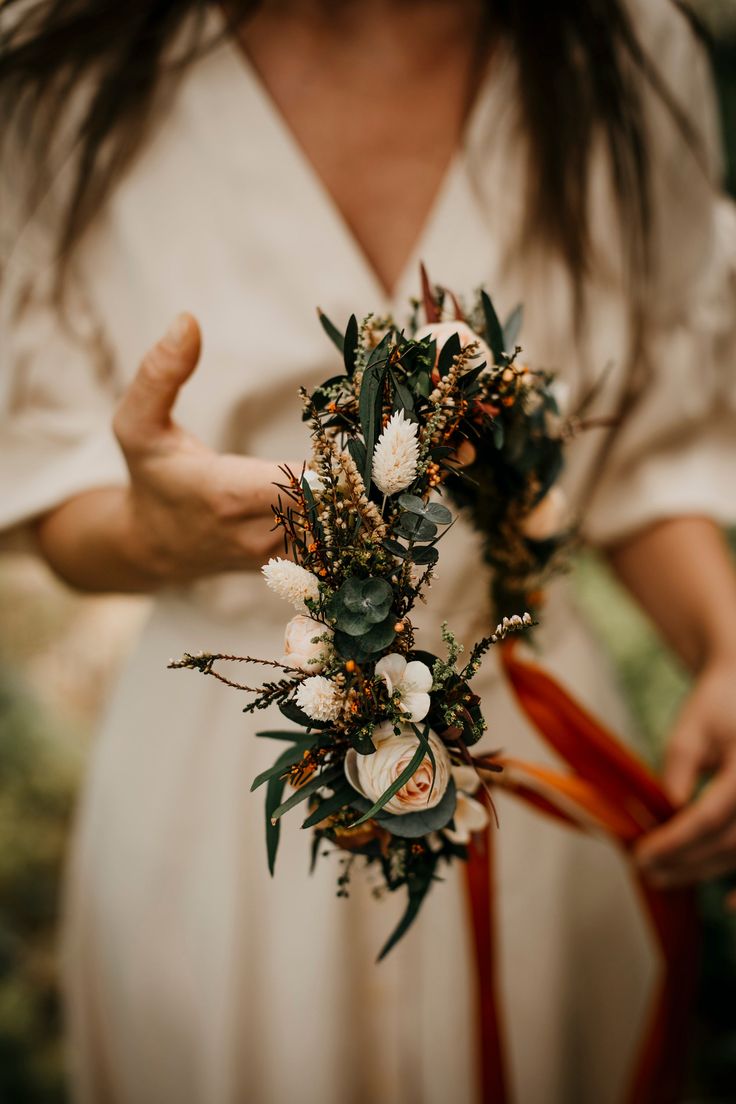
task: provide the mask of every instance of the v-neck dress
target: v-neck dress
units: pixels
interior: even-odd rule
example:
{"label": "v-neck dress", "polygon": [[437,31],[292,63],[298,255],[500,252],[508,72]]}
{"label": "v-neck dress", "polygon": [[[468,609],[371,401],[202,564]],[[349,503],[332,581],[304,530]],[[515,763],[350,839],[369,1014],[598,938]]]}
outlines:
{"label": "v-neck dress", "polygon": [[[434,279],[463,295],[485,284],[503,314],[525,302],[524,351],[530,363],[557,369],[574,405],[608,368],[590,414],[611,414],[627,394],[626,415],[615,429],[590,432],[571,446],[564,484],[588,539],[613,542],[660,518],[688,514],[733,519],[736,476],[733,212],[712,192],[661,104],[649,104],[661,274],[647,291],[643,336],[635,348],[622,271],[620,235],[602,170],[593,173],[595,272],[585,284],[588,326],[576,343],[570,284],[559,262],[515,248],[529,169],[517,127],[517,67],[508,52],[497,58],[416,248],[391,298],[385,295],[341,216],[244,58],[226,41],[193,65],[79,250],[64,320],[49,306],[49,278],[30,227],[12,253],[5,280],[1,523],[11,529],[87,488],[123,483],[127,473],[109,427],[111,410],[144,352],[175,312],[187,307],[200,319],[204,335],[203,361],[176,404],[179,421],[213,448],[282,460],[307,453],[296,390],[329,376],[335,359],[314,315],[318,304],[341,326],[352,312],[406,315],[423,259]],[[276,656],[282,652],[284,606],[254,572],[225,575],[161,592],[119,683],[99,733],[78,815],[68,886],[64,942],[71,1071],[79,1101],[95,1104],[472,1104],[479,1100],[474,1018],[475,980],[462,875],[454,868],[436,885],[415,928],[380,966],[374,957],[403,907],[399,899],[374,900],[370,880],[355,871],[347,901],[334,894],[339,857],[322,858],[309,876],[309,835],[287,819],[274,879],[266,871],[262,795],[249,793],[250,780],[274,757],[271,745],[254,737],[272,718],[243,716],[239,696],[208,679],[166,670],[168,657],[200,649]],[[498,993],[511,1098],[519,1104],[621,1104],[659,976],[656,955],[625,861],[606,840],[584,838],[501,795],[495,860]],[[542,660],[563,683],[629,740],[632,726],[605,661],[560,581],[551,587],[539,639]],[[494,623],[477,535],[463,521],[451,531],[419,630],[425,647],[435,647],[443,619],[469,644]],[[662,0],[636,6],[646,43],[712,145],[713,129],[707,71],[683,21]],[[477,681],[489,727],[485,745],[545,764],[556,760],[518,713],[491,654]]]}

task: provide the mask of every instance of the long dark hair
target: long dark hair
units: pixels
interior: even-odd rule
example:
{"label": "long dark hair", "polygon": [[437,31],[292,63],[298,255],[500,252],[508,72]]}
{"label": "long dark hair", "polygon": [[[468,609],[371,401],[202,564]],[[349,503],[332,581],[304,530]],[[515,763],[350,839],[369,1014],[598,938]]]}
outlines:
{"label": "long dark hair", "polygon": [[[588,171],[594,138],[603,135],[632,271],[646,268],[651,194],[641,85],[648,80],[668,103],[684,131],[689,125],[642,48],[623,0],[489,0],[489,19],[495,33],[508,40],[518,62],[520,106],[532,164],[529,179],[527,232],[557,251],[578,278],[585,270],[589,255],[589,231],[587,215]],[[76,149],[76,170],[63,217],[59,241],[62,260],[69,253],[142,141],[156,95],[206,47],[201,35],[208,5],[207,0],[129,0],[124,4],[101,0],[4,0],[6,30],[0,32],[0,106],[5,116],[14,113],[14,128],[32,155],[37,192],[45,188],[67,116],[74,114],[75,123],[67,139]],[[238,0],[229,7],[233,27],[257,6],[257,0]],[[171,44],[184,28],[189,28],[176,57],[171,56]],[[78,96],[83,100],[75,115],[67,105]]]}

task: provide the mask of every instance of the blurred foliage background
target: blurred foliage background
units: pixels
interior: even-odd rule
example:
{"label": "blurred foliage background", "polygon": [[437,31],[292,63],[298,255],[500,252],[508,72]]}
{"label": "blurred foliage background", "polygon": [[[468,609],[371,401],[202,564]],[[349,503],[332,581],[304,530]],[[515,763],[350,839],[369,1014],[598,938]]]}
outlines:
{"label": "blurred foliage background", "polygon": [[[0,837],[0,1101],[4,1104],[64,1104],[62,1028],[58,995],[57,922],[61,905],[62,877],[75,799],[82,778],[87,750],[115,674],[148,608],[144,599],[78,597],[69,593],[34,559],[9,553],[0,559]],[[582,555],[574,573],[578,597],[611,653],[653,761],[657,759],[663,739],[687,688],[687,677],[663,647],[652,628],[593,553]],[[736,1102],[736,924],[722,912],[723,885],[704,886],[701,897],[706,936],[691,1102],[726,1104]],[[690,0],[689,6],[708,33],[722,107],[727,154],[726,183],[736,196],[736,0]]]}

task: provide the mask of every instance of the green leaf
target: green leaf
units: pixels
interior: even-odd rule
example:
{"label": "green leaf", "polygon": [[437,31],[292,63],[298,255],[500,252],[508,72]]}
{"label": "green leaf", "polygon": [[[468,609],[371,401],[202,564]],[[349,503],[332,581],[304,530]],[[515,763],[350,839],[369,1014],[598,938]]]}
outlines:
{"label": "green leaf", "polygon": [[304,829],[312,827],[326,817],[350,805],[355,792],[347,783],[335,790],[334,794],[320,801],[319,807],[306,818],[301,827]]}
{"label": "green leaf", "polygon": [[432,545],[428,545],[423,547],[414,548],[411,557],[414,563],[419,566],[424,566],[433,564],[437,562],[439,557],[438,549]]}
{"label": "green leaf", "polygon": [[505,350],[512,352],[516,347],[523,320],[523,304],[518,304],[512,311],[506,320],[503,327],[503,337]]}
{"label": "green leaf", "polygon": [[396,532],[408,539],[416,541],[421,541],[430,540],[437,535],[437,527],[433,522],[426,518],[413,513],[406,513],[402,515],[396,528]]}
{"label": "green leaf", "polygon": [[[288,741],[294,743],[302,743],[303,746],[310,746],[316,741],[316,735],[310,735],[290,730],[280,730],[278,731],[263,731],[255,733],[256,737],[273,739],[283,741]],[[307,718],[312,725],[311,719]]]}
{"label": "green leaf", "polygon": [[373,625],[368,632],[359,637],[362,647],[370,653],[380,651],[389,646],[394,640],[396,633],[394,627],[395,621],[394,616],[390,614],[383,622]]}
{"label": "green leaf", "polygon": [[280,822],[272,823],[272,812],[281,801],[286,782],[283,778],[272,778],[269,782],[267,787],[265,805],[266,841],[267,857],[269,872],[273,877],[280,834]]}
{"label": "green leaf", "polygon": [[431,874],[416,885],[409,884],[408,906],[401,920],[383,947],[378,957],[378,963],[382,960],[407,932],[416,918],[432,881]]}
{"label": "green leaf", "polygon": [[432,502],[426,508],[426,515],[430,520],[439,525],[448,525],[453,521],[453,516],[450,510],[445,506],[440,503]]}
{"label": "green leaf", "polygon": [[[310,717],[302,710],[298,706],[294,701],[285,701],[278,704],[279,711],[288,719],[308,729],[323,730],[330,727],[331,722],[325,721],[317,721]],[[305,734],[295,734],[293,739],[304,740]],[[313,738],[311,742],[315,742]]]}
{"label": "green leaf", "polygon": [[486,338],[494,357],[495,364],[503,364],[505,360],[504,353],[505,349],[503,331],[491,299],[486,292],[482,290],[481,297],[486,327]]}
{"label": "green leaf", "polygon": [[355,370],[355,358],[358,341],[358,323],[354,313],[349,319],[345,333],[343,343],[343,354],[345,367],[348,377],[352,377]]}
{"label": "green leaf", "polygon": [[426,508],[424,501],[421,497],[405,493],[398,496],[398,504],[409,513],[413,513],[423,517],[425,516]]}
{"label": "green leaf", "polygon": [[308,798],[312,794],[324,786],[328,785],[339,777],[344,775],[342,767],[337,766],[323,771],[302,786],[276,808],[271,815],[272,820],[277,820],[292,808]]}
{"label": "green leaf", "polygon": [[[276,776],[269,780],[266,792],[265,805],[266,837],[267,859],[270,874],[273,876],[280,835],[280,823],[273,824],[271,819],[274,811],[281,801],[286,782],[286,780]],[[275,767],[286,763],[287,758],[294,752],[288,748],[276,762]]]}
{"label": "green leaf", "polygon": [[344,340],[343,336],[337,328],[328,317],[328,316],[319,310],[319,320],[325,332],[341,354],[344,352]]}
{"label": "green leaf", "polygon": [[401,559],[406,559],[409,550],[399,542],[391,539],[387,539],[383,541],[383,547],[393,555]]}
{"label": "green leaf", "polygon": [[385,805],[409,780],[418,768],[427,753],[428,745],[427,733],[430,729],[426,726],[423,734],[418,739],[417,749],[409,763],[388,788],[368,810],[356,822],[356,826],[372,818],[383,809]]}
{"label": "green leaf", "polygon": [[387,371],[386,353],[390,335],[386,336],[372,352],[368,364],[364,370],[359,398],[359,415],[366,453],[363,471],[364,482],[369,487],[371,476],[373,451],[381,426],[383,387]]}
{"label": "green leaf", "polygon": [[358,468],[360,472],[364,471],[366,463],[366,450],[365,446],[361,440],[354,437],[348,438],[347,446],[349,454]]}
{"label": "green leaf", "polygon": [[251,784],[250,791],[253,792],[265,782],[269,781],[272,777],[279,777],[291,766],[301,761],[307,749],[303,746],[298,746],[281,756],[273,766],[257,775]]}
{"label": "green leaf", "polygon": [[446,376],[452,364],[453,358],[460,353],[462,347],[459,335],[456,333],[450,336],[445,343],[441,351],[437,364],[437,368],[439,373],[442,378]]}

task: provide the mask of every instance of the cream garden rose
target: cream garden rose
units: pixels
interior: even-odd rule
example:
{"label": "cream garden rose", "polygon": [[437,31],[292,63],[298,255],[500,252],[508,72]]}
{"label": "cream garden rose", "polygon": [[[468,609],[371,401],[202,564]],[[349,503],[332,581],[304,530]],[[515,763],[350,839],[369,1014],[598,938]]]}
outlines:
{"label": "cream garden rose", "polygon": [[479,363],[484,360],[489,369],[494,365],[494,358],[486,342],[465,322],[456,320],[432,323],[425,325],[418,330],[415,336],[416,342],[431,338],[436,341],[438,357],[445,344],[453,335],[457,334],[462,348],[472,343],[476,343],[479,349],[472,359]]}
{"label": "cream garden rose", "polygon": [[[373,755],[360,755],[353,749],[348,750],[345,760],[345,772],[350,785],[373,803],[392,785],[410,762],[417,749],[417,736],[409,726],[402,726],[400,734],[396,735],[390,722],[385,722],[374,729],[373,740],[376,750]],[[435,760],[434,785],[432,763],[426,754],[412,776],[383,807],[387,812],[398,815],[421,811],[436,806],[445,794],[451,775],[451,764],[448,751],[438,736],[430,730],[428,738]]]}
{"label": "cream garden rose", "polygon": [[328,641],[318,638],[327,636],[331,638],[333,634],[331,629],[306,615],[298,614],[289,621],[285,629],[284,654],[281,661],[284,665],[312,673],[321,671],[330,653],[330,645]]}

